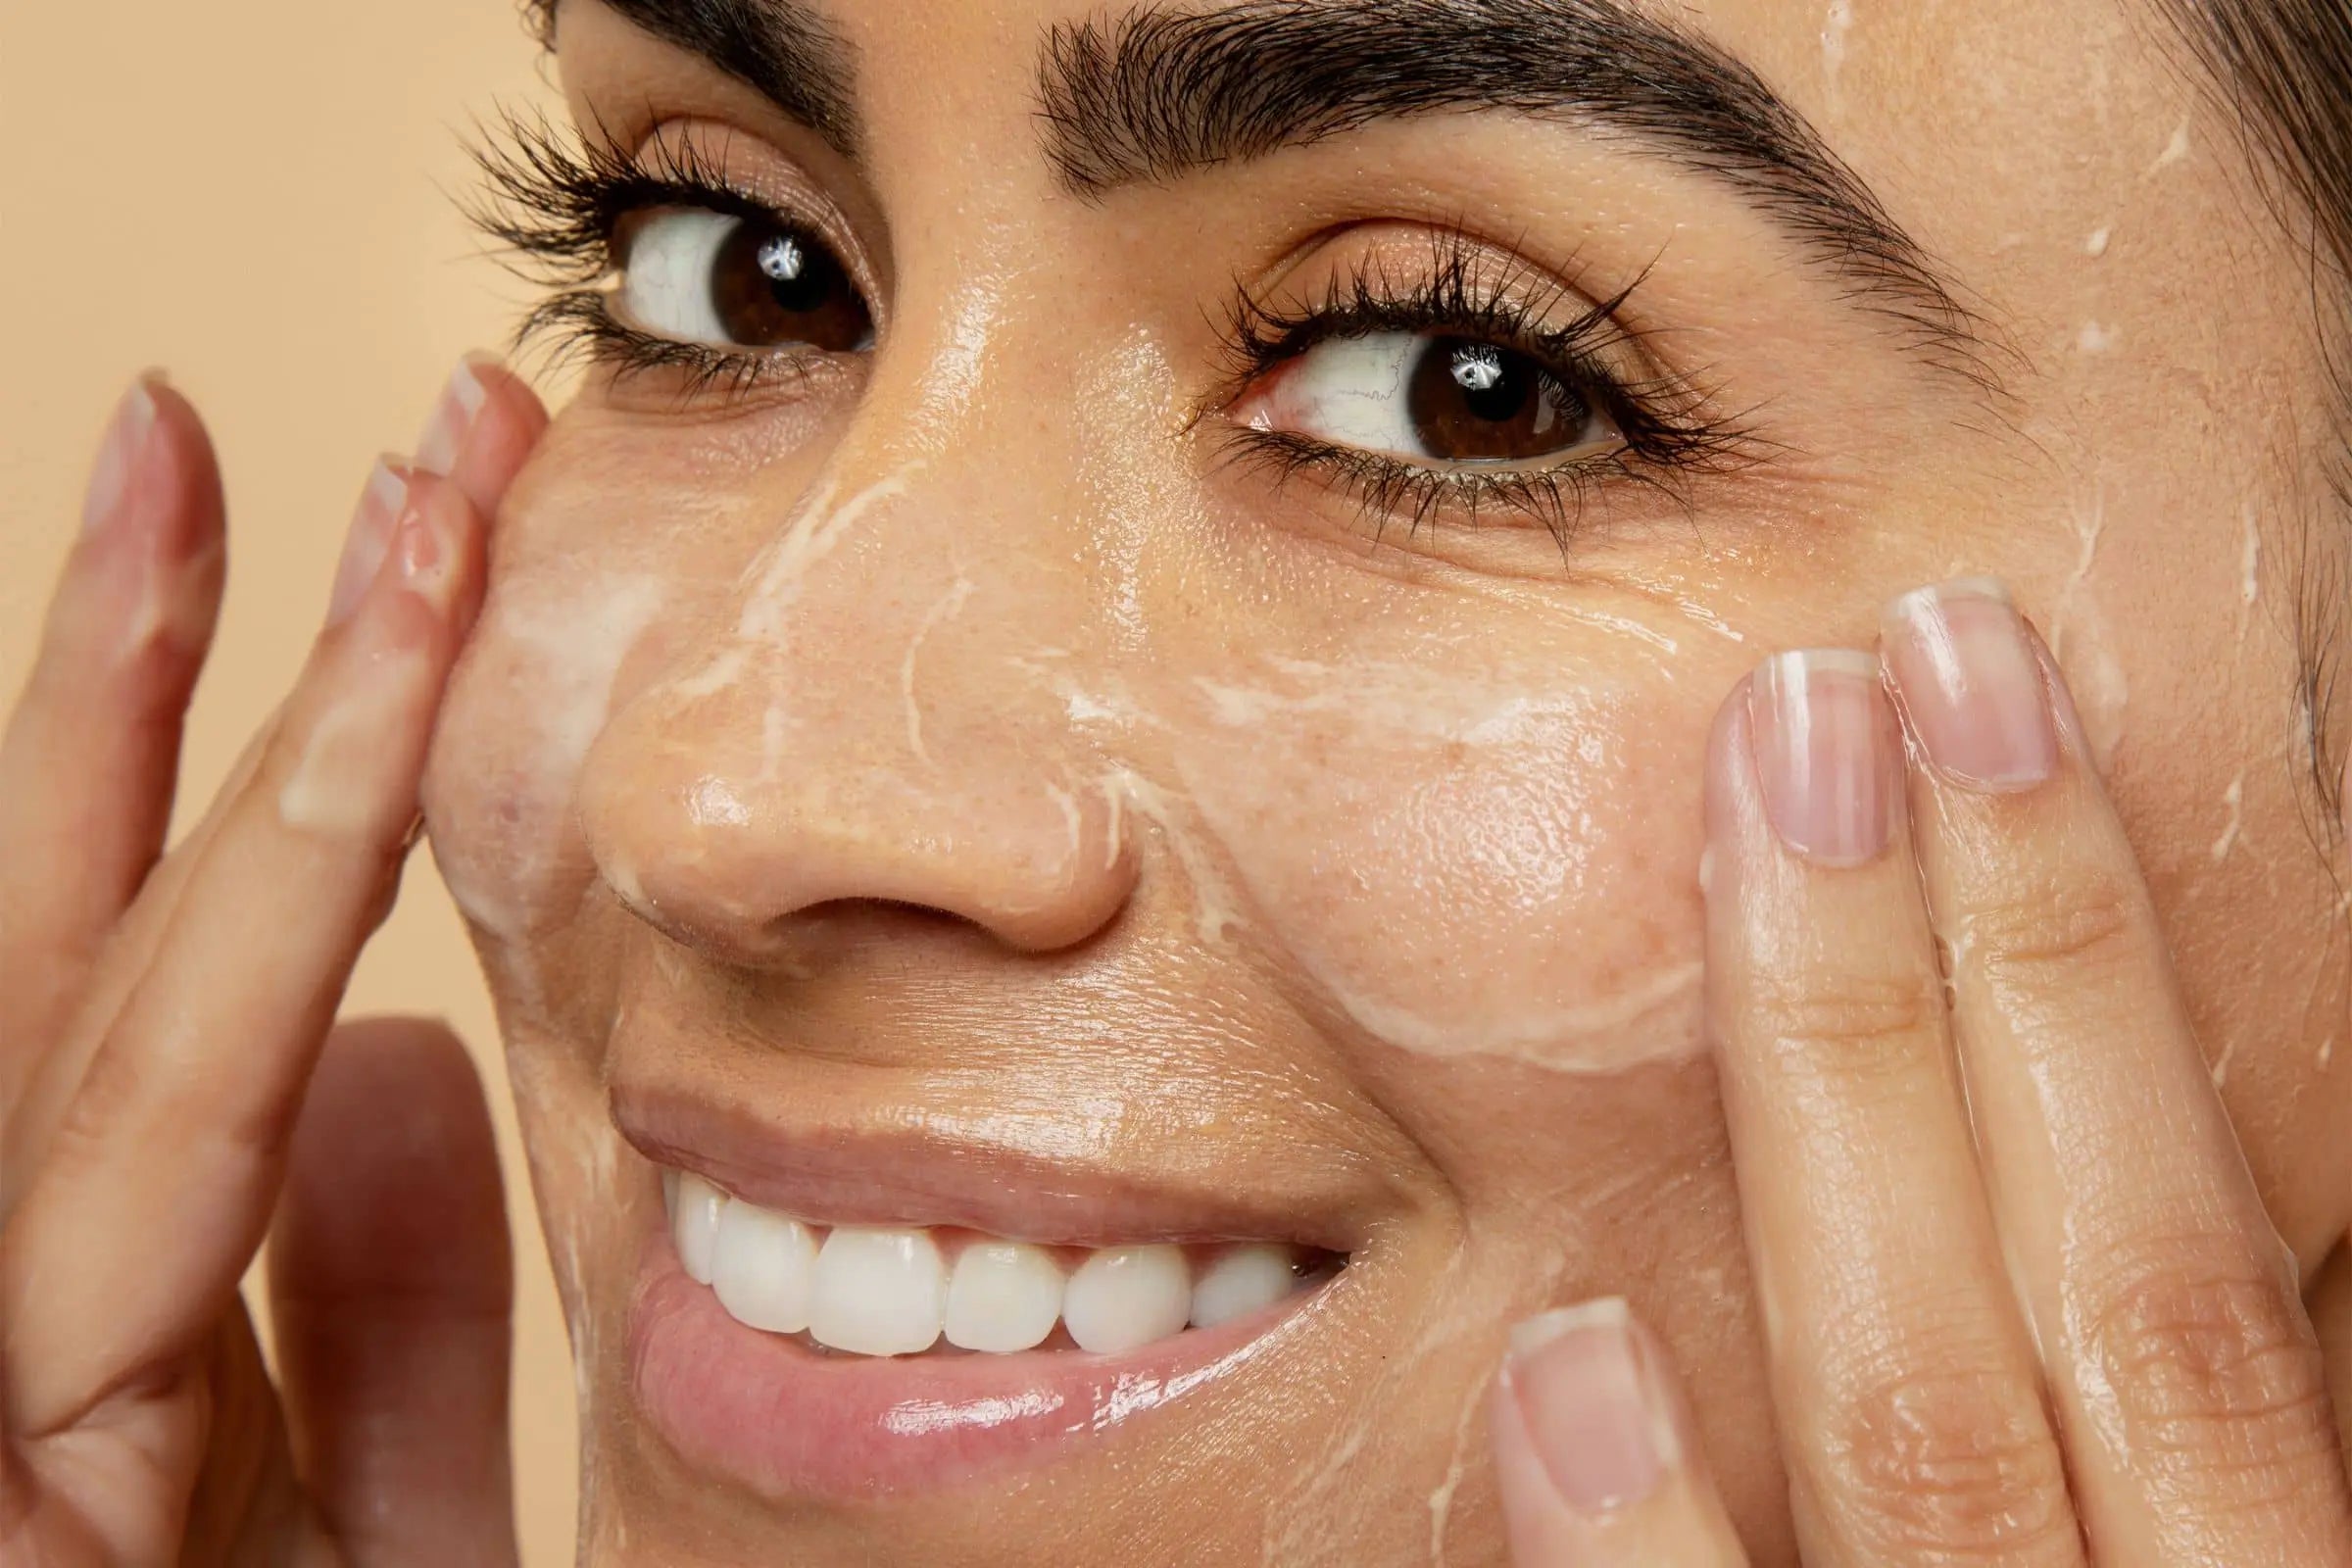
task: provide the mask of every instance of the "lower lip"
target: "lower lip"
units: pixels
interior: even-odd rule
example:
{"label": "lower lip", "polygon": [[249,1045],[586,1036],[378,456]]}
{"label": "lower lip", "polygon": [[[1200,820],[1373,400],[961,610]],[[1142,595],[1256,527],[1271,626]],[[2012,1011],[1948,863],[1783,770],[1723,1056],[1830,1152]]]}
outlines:
{"label": "lower lip", "polygon": [[1298,1309],[1323,1293],[1303,1294],[1245,1318],[1114,1355],[1063,1350],[887,1358],[821,1354],[800,1342],[745,1327],[728,1315],[711,1291],[686,1276],[664,1231],[652,1237],[631,1305],[629,1339],[635,1396],[653,1427],[687,1463],[776,1498],[844,1501],[941,1490],[1011,1467],[1040,1465],[1114,1435],[1139,1418],[1196,1398],[1291,1340],[1309,1315]]}

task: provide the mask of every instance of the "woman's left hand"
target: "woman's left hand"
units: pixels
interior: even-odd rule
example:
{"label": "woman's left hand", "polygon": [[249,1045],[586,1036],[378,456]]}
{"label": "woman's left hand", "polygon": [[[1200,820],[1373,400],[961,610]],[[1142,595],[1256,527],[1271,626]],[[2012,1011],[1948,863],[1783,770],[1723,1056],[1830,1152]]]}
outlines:
{"label": "woman's left hand", "polygon": [[[1910,595],[1889,608],[1881,654],[1798,653],[1772,659],[1734,694],[1715,724],[1708,771],[1708,1004],[1797,1536],[1808,1565],[2352,1564],[2352,1501],[2316,1334],[2184,1012],[2153,906],[2049,654],[1993,584],[1966,581]],[[1489,1409],[1518,1568],[1695,1568],[1746,1561],[1701,1461],[1684,1395],[1658,1342],[1616,1302],[1595,1302],[1522,1325]]]}

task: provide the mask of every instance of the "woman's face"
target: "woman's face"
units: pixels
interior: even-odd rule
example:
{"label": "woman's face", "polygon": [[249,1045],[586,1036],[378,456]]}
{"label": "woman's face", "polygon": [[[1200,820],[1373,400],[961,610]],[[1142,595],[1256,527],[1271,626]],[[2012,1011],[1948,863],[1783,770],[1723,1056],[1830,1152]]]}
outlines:
{"label": "woman's face", "polygon": [[[1624,1293],[1679,1352],[1728,1498],[1767,1561],[1788,1539],[1728,1155],[1700,1024],[1700,759],[1711,713],[1749,665],[1788,646],[1869,646],[1883,600],[1951,574],[2000,574],[2058,651],[2164,906],[2190,1004],[2286,1238],[2316,1267],[2346,1224],[2341,969],[2297,694],[2300,572],[2321,560],[2323,381],[2295,251],[2142,0],[1919,7],[1879,0],[1705,0],[1665,28],[1606,0],[1338,0],[1135,12],[1073,0],[564,3],[558,59],[577,122],[652,178],[585,200],[597,225],[620,210],[622,373],[593,368],[498,519],[491,599],[450,699],[429,783],[429,827],[496,991],[580,1373],[589,1541],[611,1557],[735,1562],[789,1538],[796,1562],[1490,1562],[1500,1552],[1477,1405],[1508,1324],[1544,1304]],[[1062,1268],[1118,1244],[1283,1244],[1310,1262],[1283,1301],[1213,1329],[1151,1328],[1151,1292],[1097,1306],[1141,1348],[858,1358],[744,1328],[681,1269],[662,1214],[665,1166],[816,1226],[923,1227],[951,1261],[975,1233],[1051,1245]]]}

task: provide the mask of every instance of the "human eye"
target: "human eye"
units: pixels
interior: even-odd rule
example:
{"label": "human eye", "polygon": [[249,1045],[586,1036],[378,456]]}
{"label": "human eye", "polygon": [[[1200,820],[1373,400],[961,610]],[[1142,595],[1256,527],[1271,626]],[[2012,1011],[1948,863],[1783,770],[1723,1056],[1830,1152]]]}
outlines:
{"label": "human eye", "polygon": [[1263,460],[1284,474],[1310,472],[1353,493],[1378,531],[1401,514],[1413,528],[1456,513],[1472,518],[1500,512],[1542,523],[1565,547],[1590,492],[1618,479],[1670,487],[1682,476],[1740,463],[1745,435],[1701,387],[1652,365],[1620,319],[1632,289],[1591,305],[1456,233],[1438,233],[1416,253],[1362,256],[1304,300],[1281,305],[1239,294],[1229,328],[1239,385],[1224,413],[1245,455]]}
{"label": "human eye", "polygon": [[1306,349],[1262,395],[1247,417],[1260,430],[1285,429],[1424,465],[1545,465],[1596,455],[1622,446],[1624,438],[1592,396],[1530,354],[1505,345],[1452,333],[1387,331],[1322,340]]}
{"label": "human eye", "polygon": [[509,121],[498,143],[479,154],[493,196],[473,213],[478,224],[522,256],[535,277],[555,289],[524,323],[523,337],[550,340],[557,355],[581,351],[618,375],[653,370],[681,372],[689,395],[718,382],[737,392],[780,374],[807,375],[819,362],[867,354],[874,346],[875,324],[865,293],[821,223],[784,211],[735,186],[690,134],[657,138],[633,159],[594,143],[574,146],[544,123]]}
{"label": "human eye", "polygon": [[834,353],[862,352],[873,344],[871,316],[843,265],[819,237],[772,217],[753,217],[689,207],[665,207],[630,215],[620,223],[613,310],[627,324],[660,337],[719,348],[808,347]]}

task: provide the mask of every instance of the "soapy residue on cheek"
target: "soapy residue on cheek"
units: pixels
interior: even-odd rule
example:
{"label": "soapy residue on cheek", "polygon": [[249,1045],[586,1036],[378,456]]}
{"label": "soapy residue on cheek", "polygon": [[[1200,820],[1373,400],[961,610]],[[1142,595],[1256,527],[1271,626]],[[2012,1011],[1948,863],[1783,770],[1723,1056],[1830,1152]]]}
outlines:
{"label": "soapy residue on cheek", "polygon": [[1619,756],[1624,717],[1605,691],[1518,690],[1407,664],[1334,666],[1272,660],[1265,684],[1199,681],[1200,722],[1182,728],[1174,761],[1184,798],[1239,882],[1250,916],[1360,1030],[1396,1048],[1435,1056],[1500,1055],[1569,1072],[1610,1071],[1700,1049],[1700,965],[1668,934],[1681,911],[1642,874],[1655,821],[1600,815],[1633,796]]}
{"label": "soapy residue on cheek", "polygon": [[2090,581],[2108,521],[2103,487],[2074,511],[2071,521],[2078,543],[2078,558],[2051,611],[2047,639],[2052,656],[2061,663],[2097,762],[2103,767],[2111,761],[2123,738],[2129,695],[2128,680],[2106,631],[2102,610]]}
{"label": "soapy residue on cheek", "polygon": [[583,760],[610,716],[615,679],[622,662],[660,613],[666,591],[660,577],[621,573],[581,584],[521,586],[492,604],[475,635],[477,649],[462,693],[469,791],[462,822],[453,801],[437,814],[434,854],[454,899],[473,925],[514,947],[547,913],[551,877],[567,861],[566,841],[573,836],[570,804]]}
{"label": "soapy residue on cheek", "polygon": [[[1164,710],[1120,683],[1078,682],[1049,649],[1014,664],[1049,687],[1072,723],[1112,749],[1167,751],[1174,778],[1164,782],[1125,764],[1102,777],[1114,855],[1135,822],[1150,822],[1190,890],[1195,932],[1205,945],[1224,946],[1250,932],[1288,957],[1358,1029],[1395,1048],[1440,1056],[1502,1055],[1568,1072],[1606,1072],[1700,1050],[1700,964],[1603,906],[1622,863],[1592,858],[1601,833],[1586,800],[1626,798],[1608,786],[1613,714],[1590,690],[1512,689],[1413,664],[1264,659],[1251,679],[1194,677]],[[1587,940],[1579,918],[1596,919],[1607,940]],[[1635,884],[1614,890],[1645,904],[1654,891]],[[1588,780],[1586,796],[1561,795],[1563,782]]]}
{"label": "soapy residue on cheek", "polygon": [[2217,865],[2225,861],[2240,841],[2243,821],[2244,776],[2242,772],[2231,780],[2225,793],[2224,804],[2227,814],[2223,829],[2209,851],[2211,860]]}

